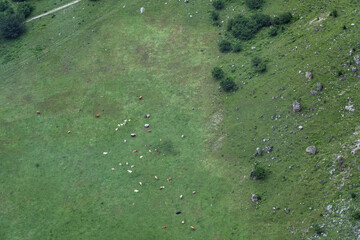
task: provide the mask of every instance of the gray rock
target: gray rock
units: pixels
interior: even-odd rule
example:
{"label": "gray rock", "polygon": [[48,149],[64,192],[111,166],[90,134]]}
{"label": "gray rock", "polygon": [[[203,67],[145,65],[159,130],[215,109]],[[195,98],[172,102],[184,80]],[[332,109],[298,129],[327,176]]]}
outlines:
{"label": "gray rock", "polygon": [[301,107],[300,103],[295,100],[292,105],[293,109],[293,112],[297,113],[301,111]]}
{"label": "gray rock", "polygon": [[262,151],[259,147],[255,149],[257,150],[255,151],[258,151],[254,154],[255,158],[257,156],[261,156],[262,155]]}
{"label": "gray rock", "polygon": [[311,80],[313,77],[311,70],[310,72],[307,72],[305,73],[305,77],[309,80]]}
{"label": "gray rock", "polygon": [[290,213],[291,209],[287,208],[286,210],[285,208],[285,213],[288,214]]}
{"label": "gray rock", "polygon": [[358,171],[360,171],[360,164],[357,168]]}
{"label": "gray rock", "polygon": [[252,194],[251,198],[249,199],[253,202],[256,202],[262,199],[256,194]]}
{"label": "gray rock", "polygon": [[149,128],[150,126],[150,124],[146,124],[145,123],[144,128]]}
{"label": "gray rock", "polygon": [[314,146],[310,146],[306,148],[306,153],[312,154],[316,154],[317,152],[317,148]]}
{"label": "gray rock", "polygon": [[360,147],[358,147],[354,148],[351,152],[351,154],[355,154],[354,155],[358,153],[360,153]]}
{"label": "gray rock", "polygon": [[310,93],[313,95],[318,95],[318,92],[314,90],[310,90]]}
{"label": "gray rock", "polygon": [[354,49],[350,49],[349,54],[351,57],[353,55],[354,51]]}
{"label": "gray rock", "polygon": [[356,65],[360,65],[360,55],[355,55],[357,56],[354,56],[353,60],[355,61]]}
{"label": "gray rock", "polygon": [[321,91],[323,87],[321,83],[317,83],[316,87],[317,91]]}
{"label": "gray rock", "polygon": [[270,153],[273,149],[273,147],[272,146],[269,146],[265,147],[264,151],[268,153]]}

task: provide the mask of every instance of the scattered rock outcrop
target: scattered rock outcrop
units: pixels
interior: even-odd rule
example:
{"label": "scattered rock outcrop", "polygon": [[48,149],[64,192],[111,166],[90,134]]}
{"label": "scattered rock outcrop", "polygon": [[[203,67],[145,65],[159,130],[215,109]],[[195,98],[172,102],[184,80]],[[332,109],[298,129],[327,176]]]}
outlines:
{"label": "scattered rock outcrop", "polygon": [[253,202],[256,202],[262,199],[261,198],[260,196],[256,194],[252,194],[251,198],[249,199]]}
{"label": "scattered rock outcrop", "polygon": [[317,152],[317,148],[314,146],[310,146],[306,148],[306,153],[312,154],[316,154]]}
{"label": "scattered rock outcrop", "polygon": [[310,72],[306,72],[305,75],[305,77],[309,80],[311,80],[313,77],[313,75],[311,71]]}
{"label": "scattered rock outcrop", "polygon": [[356,55],[356,57],[355,55],[353,59],[356,65],[360,65],[360,55]]}
{"label": "scattered rock outcrop", "polygon": [[293,111],[295,113],[297,113],[301,111],[301,107],[300,103],[295,100],[292,105]]}

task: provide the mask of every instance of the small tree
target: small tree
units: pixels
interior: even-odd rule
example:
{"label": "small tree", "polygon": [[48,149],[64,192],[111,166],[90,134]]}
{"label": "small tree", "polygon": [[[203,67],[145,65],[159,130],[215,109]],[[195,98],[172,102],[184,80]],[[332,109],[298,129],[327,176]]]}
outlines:
{"label": "small tree", "polygon": [[219,51],[223,53],[230,52],[232,49],[231,42],[227,40],[224,40],[220,41],[218,45],[219,47]]}
{"label": "small tree", "polygon": [[227,78],[221,81],[220,84],[221,87],[224,91],[229,92],[236,89],[236,85],[232,78],[228,77]]}
{"label": "small tree", "polygon": [[214,21],[218,21],[219,19],[219,13],[215,11],[211,11],[210,14],[212,20]]}
{"label": "small tree", "polygon": [[334,18],[338,17],[338,13],[336,9],[334,9],[330,14],[330,16],[334,17]]}
{"label": "small tree", "polygon": [[278,27],[272,27],[269,31],[269,36],[273,37],[277,35],[278,33]]}
{"label": "small tree", "polygon": [[233,44],[233,52],[240,52],[242,50],[242,46],[240,42],[235,42],[237,43]]}
{"label": "small tree", "polygon": [[360,220],[360,211],[355,211],[353,214],[353,218],[356,220]]}
{"label": "small tree", "polygon": [[225,75],[225,74],[222,68],[218,67],[214,67],[212,71],[211,72],[211,73],[213,77],[213,78],[218,79],[222,79]]}
{"label": "small tree", "polygon": [[4,1],[0,1],[0,12],[5,12],[10,6],[8,1],[6,0]]}
{"label": "small tree", "polygon": [[262,59],[258,57],[254,57],[251,61],[252,61],[252,65],[255,69],[255,71],[261,73],[266,71],[266,64]]}
{"label": "small tree", "polygon": [[270,26],[271,24],[271,17],[268,15],[266,15],[261,13],[258,13],[254,14],[251,18],[255,21],[257,25],[257,29],[259,30],[264,27]]}
{"label": "small tree", "polygon": [[33,7],[30,3],[24,2],[20,2],[17,8],[18,15],[19,14],[21,14],[25,17],[23,18],[27,18],[30,15],[34,8]]}
{"label": "small tree", "polygon": [[239,14],[229,21],[227,27],[227,31],[231,32],[235,38],[242,40],[248,40],[252,38],[257,32],[259,30],[256,22],[253,18],[244,16],[240,14]]}
{"label": "small tree", "polygon": [[225,4],[223,0],[214,0],[212,4],[216,10],[220,10],[224,8],[225,6]]}
{"label": "small tree", "polygon": [[252,178],[257,180],[258,179],[264,179],[266,177],[267,173],[267,170],[266,172],[265,168],[258,166],[256,166],[254,170],[251,172],[251,176]]}
{"label": "small tree", "polygon": [[25,26],[23,22],[24,19],[21,16],[9,14],[8,15],[4,15],[0,17],[0,34],[6,39],[14,39],[18,37],[23,33],[25,32]]}
{"label": "small tree", "polygon": [[291,22],[292,18],[292,14],[289,12],[285,12],[287,13],[283,13],[279,15],[279,23],[282,24],[287,24]]}
{"label": "small tree", "polygon": [[324,230],[319,224],[315,224],[313,227],[315,232],[317,235],[322,235],[320,234],[324,233]]}
{"label": "small tree", "polygon": [[245,0],[245,4],[251,9],[257,9],[261,8],[264,2],[264,0]]}

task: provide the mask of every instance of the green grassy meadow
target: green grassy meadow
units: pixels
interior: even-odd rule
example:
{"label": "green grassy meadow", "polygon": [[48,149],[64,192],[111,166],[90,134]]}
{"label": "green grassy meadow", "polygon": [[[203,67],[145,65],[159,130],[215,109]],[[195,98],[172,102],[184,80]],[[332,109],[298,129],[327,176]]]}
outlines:
{"label": "green grassy meadow", "polygon": [[[17,40],[10,41],[0,40],[0,233],[1,239],[314,239],[314,225],[323,226],[327,239],[356,239],[359,222],[351,218],[352,211],[359,210],[359,155],[350,154],[351,147],[358,136],[353,134],[359,125],[359,80],[347,70],[354,60],[348,53],[353,47],[357,55],[360,51],[359,33],[360,17],[353,10],[360,7],[358,1],[266,1],[262,11],[271,15],[291,10],[295,19],[275,37],[269,37],[268,29],[261,30],[254,39],[242,43],[244,49],[239,53],[219,53],[217,43],[220,39],[229,37],[226,31],[226,21],[237,13],[250,14],[241,1],[228,1],[224,10],[220,11],[221,27],[214,26],[208,12],[213,9],[209,1],[158,1],[112,0],[93,2],[83,0],[69,8],[27,23],[27,32]],[[221,92],[218,82],[211,78],[211,69],[220,65],[228,76],[233,76],[240,89],[231,93]],[[72,1],[34,1],[35,10],[30,18]],[[250,181],[249,175],[255,164],[265,167],[269,174],[264,180]],[[250,61],[255,55],[265,59],[268,70],[262,74],[254,73]],[[328,17],[320,23],[308,23],[336,8],[340,12],[337,18]],[[274,146],[271,153],[254,158],[256,147]],[[300,114],[292,114],[291,103],[298,99],[304,108]],[[309,94],[319,81],[325,87],[317,96]],[[345,158],[345,170],[339,171],[336,158],[339,154]],[[305,147],[315,144],[319,152],[315,155],[305,154]],[[259,203],[251,203],[250,198],[254,192],[263,198]],[[343,110],[350,100],[357,109],[353,112]],[[314,79],[308,82],[304,73],[313,69]],[[345,210],[331,214],[327,209],[328,205]],[[344,72],[345,80],[339,81],[338,71]],[[118,127],[127,118],[128,124]],[[149,129],[142,127],[147,123],[151,125]],[[283,209],[292,209],[288,215]],[[140,7],[146,11],[140,15]]]}

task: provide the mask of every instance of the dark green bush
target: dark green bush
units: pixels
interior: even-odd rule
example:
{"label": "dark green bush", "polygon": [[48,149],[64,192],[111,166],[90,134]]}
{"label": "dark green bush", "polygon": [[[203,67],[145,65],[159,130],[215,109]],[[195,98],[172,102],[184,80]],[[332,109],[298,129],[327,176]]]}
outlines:
{"label": "dark green bush", "polygon": [[272,18],[271,23],[273,25],[280,25],[280,20],[279,16],[276,16]]}
{"label": "dark green bush", "polygon": [[229,21],[227,26],[227,30],[231,32],[234,37],[239,39],[242,40],[248,40],[252,38],[257,32],[259,30],[257,24],[254,19],[246,17],[240,14],[239,14]]}
{"label": "dark green bush", "polygon": [[353,214],[353,218],[356,220],[360,220],[360,211],[355,211]]}
{"label": "dark green bush", "polygon": [[350,197],[351,195],[351,198],[355,199],[357,195],[355,194],[357,193],[351,192]]}
{"label": "dark green bush", "polygon": [[5,12],[10,6],[8,1],[6,0],[4,1],[0,1],[0,12]]}
{"label": "dark green bush", "polygon": [[330,16],[334,17],[334,18],[338,17],[338,14],[337,10],[333,10],[330,14]]}
{"label": "dark green bush", "polygon": [[264,0],[245,0],[245,2],[246,6],[250,8],[251,9],[257,9],[261,8],[264,2]]}
{"label": "dark green bush", "polygon": [[25,28],[24,21],[23,17],[17,15],[7,14],[8,15],[4,15],[0,16],[0,33],[3,38],[8,39],[14,39],[18,37],[23,33],[25,32]]}
{"label": "dark green bush", "polygon": [[283,24],[287,24],[291,22],[292,18],[292,14],[289,12],[285,12],[287,13],[283,13],[279,15],[279,21],[281,25]]}
{"label": "dark green bush", "polygon": [[219,13],[215,11],[211,11],[210,14],[212,20],[214,21],[218,21],[219,19]]}
{"label": "dark green bush", "polygon": [[230,52],[232,49],[231,42],[227,40],[223,40],[218,43],[219,49],[219,51],[223,53]]}
{"label": "dark green bush", "polygon": [[252,64],[252,65],[255,69],[255,71],[261,73],[266,71],[266,64],[262,59],[258,57],[255,57],[251,60]]}
{"label": "dark green bush", "polygon": [[236,85],[232,78],[228,77],[227,78],[221,81],[220,84],[221,87],[224,91],[229,92],[236,89]]}
{"label": "dark green bush", "polygon": [[257,13],[255,14],[251,17],[256,23],[258,31],[259,30],[264,27],[266,27],[270,26],[272,22],[271,21],[271,17],[268,15],[260,13]]}
{"label": "dark green bush", "polygon": [[315,224],[313,227],[316,234],[321,235],[323,232],[324,234],[324,229],[322,227],[321,228],[319,224]]}
{"label": "dark green bush", "polygon": [[272,27],[269,31],[269,36],[273,36],[272,37],[277,35],[278,33],[278,27]]}
{"label": "dark green bush", "polygon": [[252,173],[252,177],[256,179],[264,179],[266,177],[267,173],[267,171],[265,170],[266,169],[260,166],[256,166],[253,172]]}
{"label": "dark green bush", "polygon": [[233,52],[240,52],[242,50],[242,46],[239,42],[235,42],[237,43],[233,44],[233,50],[232,48]]}
{"label": "dark green bush", "polygon": [[225,4],[223,0],[214,0],[212,4],[213,5],[215,9],[220,10],[224,8],[225,6]]}
{"label": "dark green bush", "polygon": [[18,15],[19,14],[21,14],[25,17],[23,18],[27,18],[30,15],[34,8],[33,7],[30,3],[24,2],[21,3],[20,2],[17,8]]}
{"label": "dark green bush", "polygon": [[222,79],[225,75],[225,74],[222,68],[218,67],[214,67],[212,71],[211,72],[211,73],[213,77],[213,78],[218,79]]}

